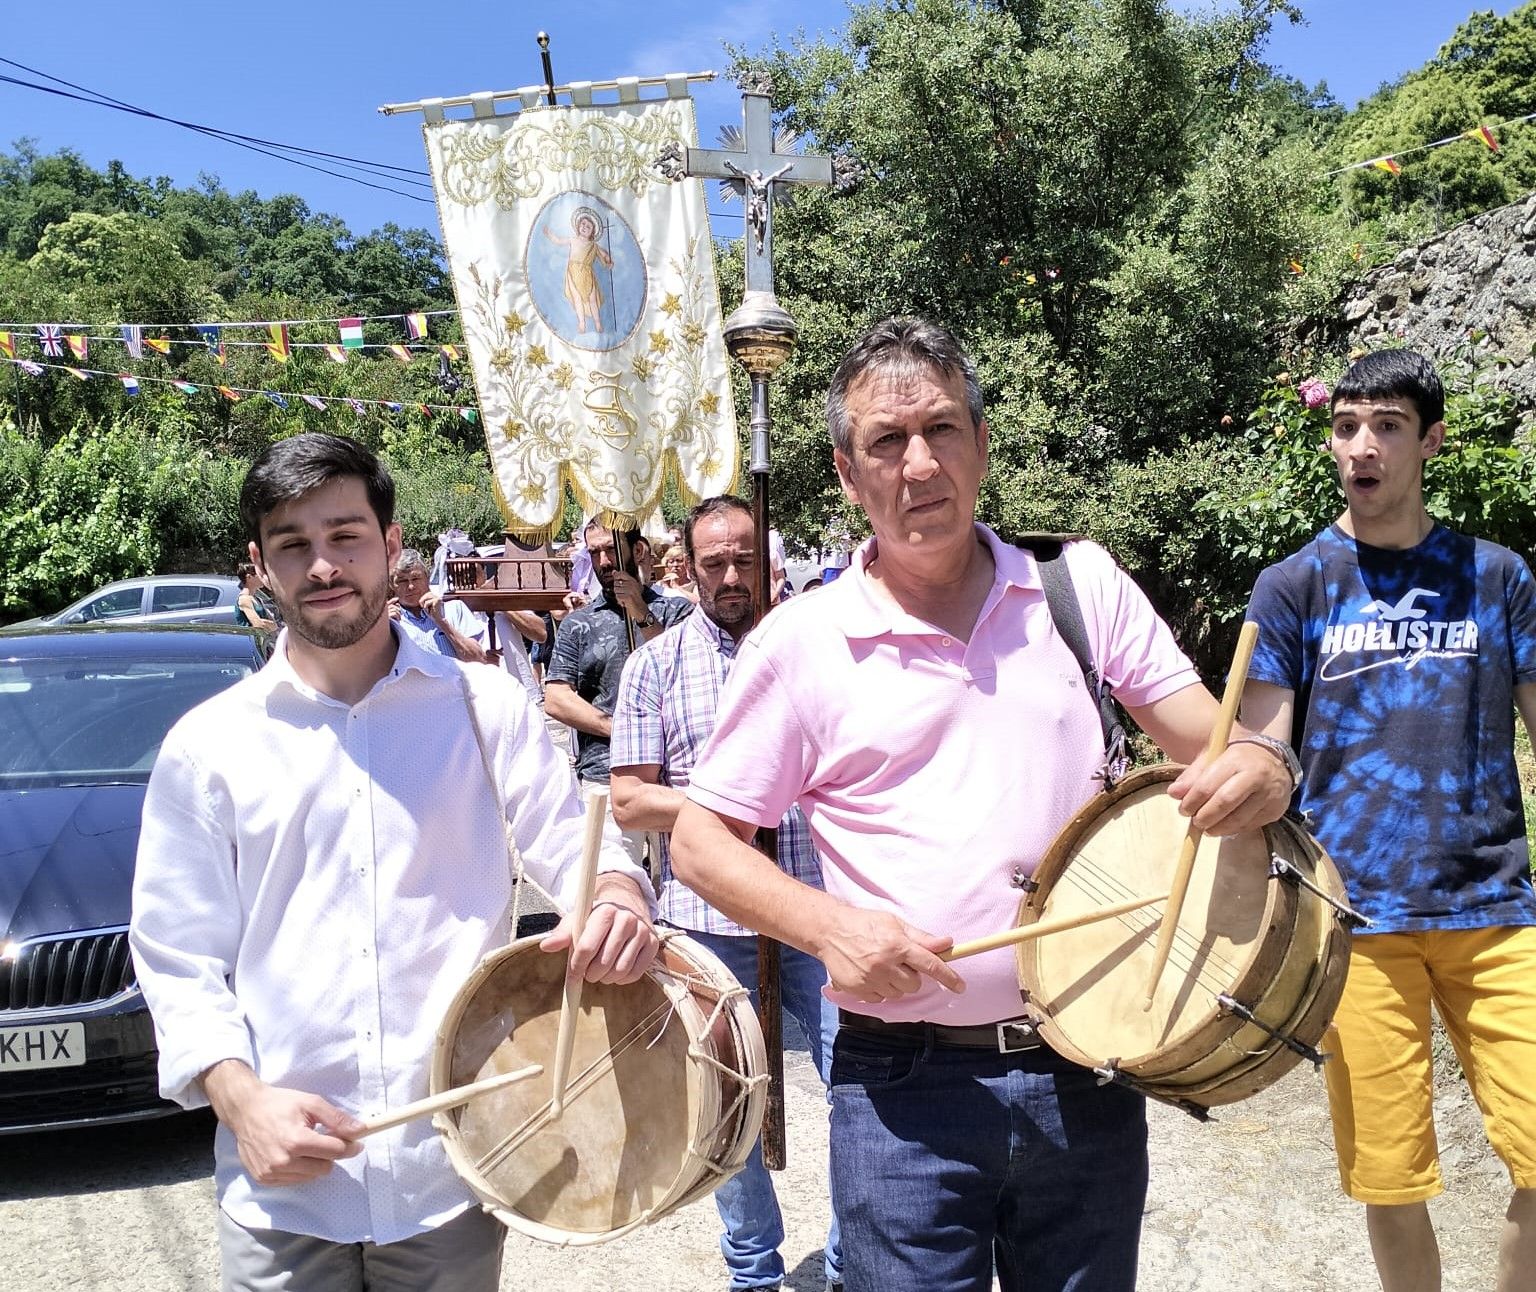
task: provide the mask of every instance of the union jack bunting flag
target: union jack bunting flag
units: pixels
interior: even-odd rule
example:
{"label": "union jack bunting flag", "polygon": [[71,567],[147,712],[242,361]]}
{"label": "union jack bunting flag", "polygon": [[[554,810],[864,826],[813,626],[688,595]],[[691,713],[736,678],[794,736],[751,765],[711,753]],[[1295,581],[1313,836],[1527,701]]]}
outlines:
{"label": "union jack bunting flag", "polygon": [[43,324],[38,326],[37,331],[38,340],[44,355],[48,357],[61,358],[64,353],[64,337],[62,329],[59,325],[51,324]]}

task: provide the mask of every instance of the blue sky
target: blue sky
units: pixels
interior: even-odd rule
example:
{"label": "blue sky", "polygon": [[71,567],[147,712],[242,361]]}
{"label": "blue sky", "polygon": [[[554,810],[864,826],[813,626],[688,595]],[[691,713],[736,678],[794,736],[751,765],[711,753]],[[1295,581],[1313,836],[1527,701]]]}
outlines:
{"label": "blue sky", "polygon": [[[89,0],[72,8],[22,2],[8,6],[1,56],[154,111],[239,132],[412,168],[425,166],[417,117],[382,118],[374,109],[382,103],[528,85],[541,79],[535,31],[549,30],[557,81],[724,68],[723,41],[760,49],[774,35],[834,33],[848,14],[844,0],[723,0],[712,6],[681,0],[504,1],[474,0],[369,0],[363,4],[280,1],[266,5],[189,5],[150,0],[128,5]],[[215,174],[231,189],[299,193],[313,209],[335,213],[360,233],[388,221],[437,229],[433,206],[292,167],[179,129],[0,83],[0,148],[28,135],[46,152],[68,145],[95,166],[119,158],[132,173],[192,182],[201,171]],[[1301,0],[1308,25],[1276,28],[1268,60],[1310,84],[1322,80],[1348,105],[1427,59],[1474,8],[1507,13],[1519,5],[1503,0]],[[702,138],[711,143],[720,124],[739,120],[739,100],[731,86],[718,82],[697,92]],[[1,64],[0,74],[26,76]]]}

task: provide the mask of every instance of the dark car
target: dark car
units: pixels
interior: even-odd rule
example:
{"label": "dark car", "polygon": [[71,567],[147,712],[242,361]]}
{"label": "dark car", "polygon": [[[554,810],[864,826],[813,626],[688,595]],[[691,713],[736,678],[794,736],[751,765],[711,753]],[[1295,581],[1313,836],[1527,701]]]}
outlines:
{"label": "dark car", "polygon": [[129,1120],[176,1111],[158,1096],[155,1048],[150,1018],[130,960],[127,937],[132,879],[145,788],[163,737],[184,712],[262,667],[271,647],[267,635],[234,627],[126,625],[0,631],[0,905],[0,1133]]}

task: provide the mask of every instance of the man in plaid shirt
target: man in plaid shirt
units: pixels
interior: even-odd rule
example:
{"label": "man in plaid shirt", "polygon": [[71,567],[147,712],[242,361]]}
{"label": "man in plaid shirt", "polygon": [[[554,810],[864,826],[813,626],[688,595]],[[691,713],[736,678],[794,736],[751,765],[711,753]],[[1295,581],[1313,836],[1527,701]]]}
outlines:
{"label": "man in plaid shirt", "polygon": [[[698,612],[638,649],[624,667],[614,714],[610,758],[613,813],[624,830],[661,831],[660,918],[710,948],[757,997],[757,937],[719,914],[674,878],[668,842],[693,766],[713,731],[719,698],[739,642],[755,622],[755,553],[751,509],[738,498],[723,496],[706,500],[691,512],[683,531],[684,548],[699,597]],[[759,1145],[744,1170],[719,1188],[715,1196],[725,1229],[721,1244],[733,1289],[767,1289],[783,1287],[782,1220],[769,1173],[763,1165]],[[782,948],[781,993],[784,1006],[806,1032],[813,1061],[825,1081],[836,1017],[821,994],[827,973],[818,959],[788,946]],[[804,815],[794,807],[778,829],[778,863],[789,875],[820,888],[820,865]],[[842,1290],[841,1263],[835,1215],[824,1254],[827,1285],[834,1292]]]}

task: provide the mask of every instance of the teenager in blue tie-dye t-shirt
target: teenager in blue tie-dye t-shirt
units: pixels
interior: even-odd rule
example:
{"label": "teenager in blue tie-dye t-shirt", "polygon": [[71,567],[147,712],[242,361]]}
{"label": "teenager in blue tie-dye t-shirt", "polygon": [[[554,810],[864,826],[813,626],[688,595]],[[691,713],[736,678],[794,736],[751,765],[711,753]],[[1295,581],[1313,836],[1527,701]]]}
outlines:
{"label": "teenager in blue tie-dye t-shirt", "polygon": [[1513,756],[1515,708],[1530,728],[1536,717],[1536,586],[1523,559],[1503,547],[1453,532],[1431,520],[1422,503],[1422,470],[1444,439],[1444,391],[1429,361],[1406,350],[1366,355],[1347,372],[1333,395],[1331,447],[1346,498],[1347,511],[1302,550],[1260,574],[1248,612],[1261,631],[1242,705],[1245,724],[1292,741],[1305,770],[1298,803],[1346,879],[1352,902],[1373,924],[1356,938],[1332,1058],[1325,1068],[1344,1188],[1365,1204],[1373,1252],[1385,1291],[1439,1288],[1438,1249],[1424,1200],[1441,1192],[1432,1118],[1430,1002],[1443,1019],[1516,1187],[1501,1248],[1500,1292],[1520,1287],[1536,1264],[1536,1112],[1528,1077],[1536,1068],[1536,913],[1520,788]]}

